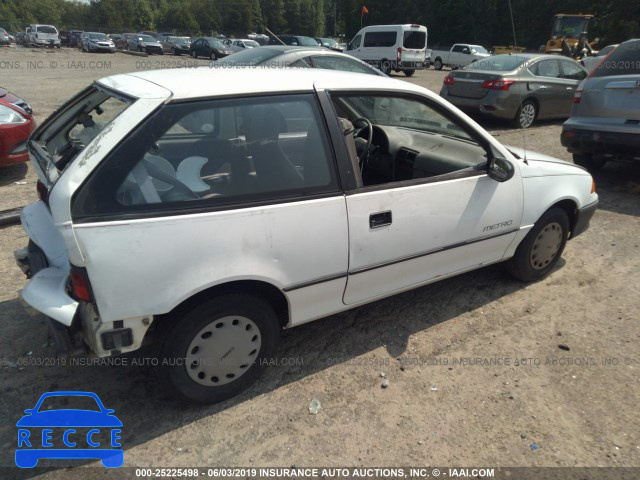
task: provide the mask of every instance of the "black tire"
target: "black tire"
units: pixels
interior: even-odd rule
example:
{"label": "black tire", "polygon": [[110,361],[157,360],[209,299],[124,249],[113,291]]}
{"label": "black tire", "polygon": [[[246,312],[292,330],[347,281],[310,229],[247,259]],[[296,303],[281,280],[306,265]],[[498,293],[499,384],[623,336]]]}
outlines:
{"label": "black tire", "polygon": [[440,58],[436,58],[434,62],[433,63],[435,69],[438,70],[442,70],[443,66],[442,60]]}
{"label": "black tire", "polygon": [[522,104],[518,109],[512,123],[515,128],[528,128],[534,123],[536,119],[538,114],[538,110],[537,106],[535,102],[531,100],[525,100]]}
{"label": "black tire", "polygon": [[215,52],[211,52],[210,55],[210,59],[213,61],[217,60],[217,56],[216,56]]}
{"label": "black tire", "polygon": [[412,77],[414,75],[415,71],[415,69],[408,69],[404,70],[405,77]]}
{"label": "black tire", "polygon": [[197,54],[195,50],[192,50],[191,53],[192,58],[196,59],[197,58]]}
{"label": "black tire", "polygon": [[[165,319],[169,322],[160,336],[158,347],[160,381],[179,398],[198,403],[215,403],[231,398],[249,387],[260,377],[276,350],[280,337],[280,326],[273,308],[261,298],[243,294],[225,294],[207,301],[173,318]],[[228,351],[217,350],[219,341],[225,350],[231,345]],[[244,351],[254,347],[250,352]]]}
{"label": "black tire", "polygon": [[563,253],[569,235],[569,219],[565,210],[556,207],[549,210],[536,222],[531,230],[517,248],[514,257],[507,261],[506,266],[510,274],[521,281],[530,282],[538,280],[544,277],[552,270]]}
{"label": "black tire", "polygon": [[143,48],[140,46],[138,46],[137,49],[138,52],[141,53],[143,52]]}
{"label": "black tire", "polygon": [[172,53],[174,56],[178,56],[179,55],[176,49],[177,48],[172,48]]}
{"label": "black tire", "polygon": [[391,62],[390,61],[386,59],[382,59],[380,62],[380,71],[386,75],[390,75],[392,68]]}
{"label": "black tire", "polygon": [[602,157],[595,157],[591,154],[573,154],[573,160],[574,164],[581,166],[585,168],[590,171],[596,171],[602,168],[606,164],[606,160]]}

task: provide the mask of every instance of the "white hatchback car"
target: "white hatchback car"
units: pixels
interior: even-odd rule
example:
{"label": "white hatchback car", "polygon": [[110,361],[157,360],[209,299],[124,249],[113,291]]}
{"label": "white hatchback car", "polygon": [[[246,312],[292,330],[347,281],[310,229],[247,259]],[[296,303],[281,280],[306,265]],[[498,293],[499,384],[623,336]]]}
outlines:
{"label": "white hatchback car", "polygon": [[29,245],[15,254],[18,263],[30,279],[21,294],[25,303],[50,318],[58,339],[70,349],[87,348],[102,357],[135,350],[152,341],[162,359],[161,376],[176,394],[193,401],[216,402],[236,394],[254,382],[275,352],[281,330],[352,308],[456,274],[503,261],[517,278],[532,282],[553,270],[567,240],[585,231],[599,200],[590,174],[580,167],[546,156],[505,147],[464,114],[424,88],[388,78],[335,71],[261,69],[258,83],[252,70],[204,68],[133,73],[101,79],[69,101],[39,127],[28,144],[39,182],[40,201],[24,208],[21,219],[30,239]]}

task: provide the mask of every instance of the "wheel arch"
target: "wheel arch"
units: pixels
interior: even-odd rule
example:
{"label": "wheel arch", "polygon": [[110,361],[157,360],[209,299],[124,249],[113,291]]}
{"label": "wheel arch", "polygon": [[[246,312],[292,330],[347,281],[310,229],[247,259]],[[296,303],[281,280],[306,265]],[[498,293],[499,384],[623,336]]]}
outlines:
{"label": "wheel arch", "polygon": [[279,321],[279,325],[283,328],[289,323],[289,302],[282,290],[270,283],[260,280],[236,280],[215,285],[200,291],[185,299],[166,314],[157,316],[161,323],[168,317],[175,317],[201,303],[214,297],[231,293],[252,295],[261,298],[272,306]]}
{"label": "wheel arch", "polygon": [[558,208],[562,209],[566,212],[569,219],[570,231],[570,239],[576,224],[578,213],[578,205],[576,201],[572,199],[566,198],[555,203],[548,208],[543,214],[547,211],[553,208]]}

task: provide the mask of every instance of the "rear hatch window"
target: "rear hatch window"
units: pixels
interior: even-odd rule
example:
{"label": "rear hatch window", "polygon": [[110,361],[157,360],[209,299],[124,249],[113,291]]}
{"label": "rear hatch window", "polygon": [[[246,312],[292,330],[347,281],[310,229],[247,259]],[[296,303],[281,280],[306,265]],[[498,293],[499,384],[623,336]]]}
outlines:
{"label": "rear hatch window", "polygon": [[50,187],[69,164],[116,118],[133,103],[134,99],[117,95],[103,88],[94,85],[81,92],[51,116],[45,122],[34,134],[29,142],[29,153],[39,168],[43,182]]}
{"label": "rear hatch window", "polygon": [[58,33],[55,27],[49,26],[38,26],[36,30],[38,32],[36,33],[51,34],[58,34]]}
{"label": "rear hatch window", "polygon": [[409,49],[424,49],[426,46],[426,33],[422,31],[404,31],[403,47]]}
{"label": "rear hatch window", "polygon": [[591,76],[596,77],[628,75],[640,75],[640,40],[622,43],[607,57],[597,66]]}

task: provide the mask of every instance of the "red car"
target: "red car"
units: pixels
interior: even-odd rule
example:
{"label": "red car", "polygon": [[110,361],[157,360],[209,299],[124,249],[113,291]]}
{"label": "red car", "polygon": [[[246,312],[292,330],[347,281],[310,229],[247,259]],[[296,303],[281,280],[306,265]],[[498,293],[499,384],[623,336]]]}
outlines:
{"label": "red car", "polygon": [[27,151],[27,139],[36,126],[31,107],[22,99],[9,92],[5,89],[0,87],[0,167],[28,161],[29,157]]}

